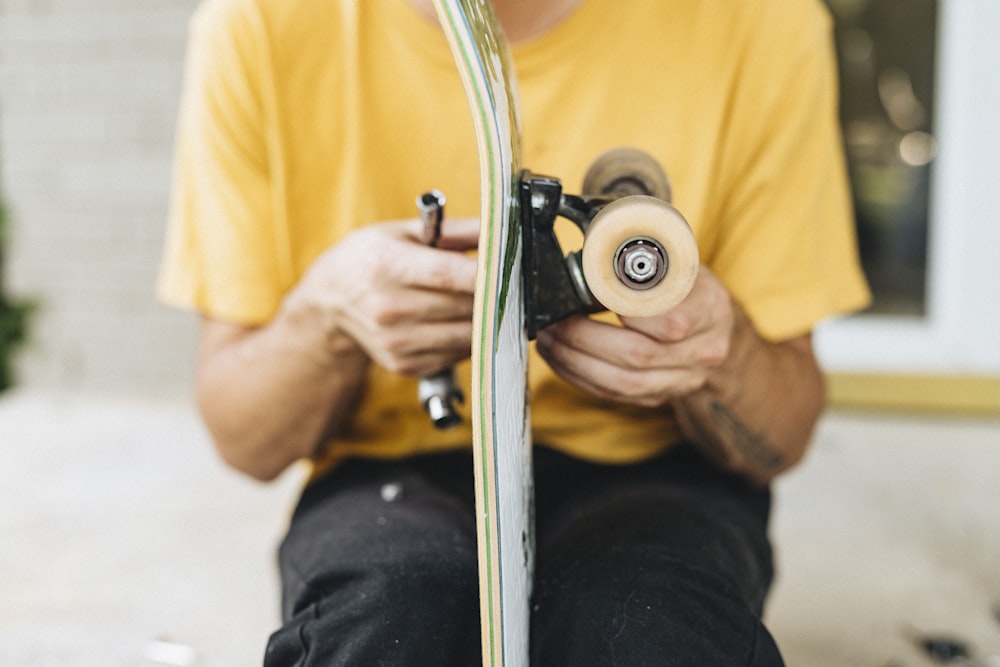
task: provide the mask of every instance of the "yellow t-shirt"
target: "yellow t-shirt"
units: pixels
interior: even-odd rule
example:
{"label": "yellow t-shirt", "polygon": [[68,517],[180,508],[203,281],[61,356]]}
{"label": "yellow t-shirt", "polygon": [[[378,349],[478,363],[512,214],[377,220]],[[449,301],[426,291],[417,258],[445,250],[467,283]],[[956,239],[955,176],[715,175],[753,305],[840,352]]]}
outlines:
{"label": "yellow t-shirt", "polygon": [[[627,0],[588,0],[551,33],[513,47],[523,113],[522,166],[562,179],[567,192],[578,192],[586,168],[602,151],[615,146],[636,146],[654,155],[671,176],[675,203],[693,227],[703,259],[741,302],[764,337],[777,341],[808,332],[820,319],[863,307],[869,297],[857,260],[836,115],[836,85],[829,19],[818,2],[798,0]],[[159,294],[166,302],[240,324],[263,325],[275,314],[281,300],[319,253],[355,228],[378,221],[415,217],[415,195],[435,187],[447,193],[449,216],[477,216],[479,200],[477,156],[472,123],[456,69],[442,33],[404,0],[311,1],[303,0],[205,0],[194,15],[178,138],[174,196]],[[534,440],[595,461],[626,462],[653,455],[677,440],[672,412],[613,405],[565,385],[532,351],[530,378]],[[331,460],[354,455],[390,457],[469,445],[470,427],[437,432],[416,401],[416,382],[374,368],[351,428],[329,447]],[[468,363],[459,367],[460,386],[469,387]]]}

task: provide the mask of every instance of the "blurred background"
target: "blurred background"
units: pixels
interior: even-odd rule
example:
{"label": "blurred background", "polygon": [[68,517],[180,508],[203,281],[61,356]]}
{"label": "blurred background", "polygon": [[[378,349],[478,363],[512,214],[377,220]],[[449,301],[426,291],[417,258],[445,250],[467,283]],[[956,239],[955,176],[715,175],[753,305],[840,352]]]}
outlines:
{"label": "blurred background", "polygon": [[[229,471],[217,460],[190,404],[196,319],[161,306],[153,298],[168,199],[173,135],[192,0],[0,0],[0,303],[0,386],[13,385],[0,394],[0,666],[257,665],[278,613],[273,554],[304,472],[294,468],[272,485],[257,485]],[[842,85],[842,117],[864,265],[877,296],[869,312],[822,326],[816,342],[828,374],[832,403],[808,460],[777,486],[774,530],[780,572],[768,617],[791,665],[934,665],[920,640],[956,641],[979,664],[1000,665],[1000,341],[1000,211],[995,194],[1000,150],[1000,3],[989,0],[826,0],[834,18]]]}

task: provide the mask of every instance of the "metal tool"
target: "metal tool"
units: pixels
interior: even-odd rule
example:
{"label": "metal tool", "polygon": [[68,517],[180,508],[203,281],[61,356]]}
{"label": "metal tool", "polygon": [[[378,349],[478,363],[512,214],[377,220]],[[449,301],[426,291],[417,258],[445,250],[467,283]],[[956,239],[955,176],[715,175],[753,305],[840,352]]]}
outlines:
{"label": "metal tool", "polygon": [[[465,401],[462,392],[456,387],[453,368],[448,368],[432,376],[422,378],[418,385],[418,398],[430,417],[434,426],[440,429],[446,429],[461,423],[461,418],[454,405]],[[445,195],[436,189],[420,195],[416,201],[422,225],[422,241],[432,247],[436,246],[440,238],[446,200]]]}

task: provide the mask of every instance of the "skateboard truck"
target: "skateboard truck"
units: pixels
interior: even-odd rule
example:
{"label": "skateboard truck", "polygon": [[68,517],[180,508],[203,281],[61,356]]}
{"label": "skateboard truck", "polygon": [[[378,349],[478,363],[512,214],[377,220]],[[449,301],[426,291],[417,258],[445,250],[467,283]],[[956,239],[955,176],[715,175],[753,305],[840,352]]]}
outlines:
{"label": "skateboard truck", "polygon": [[533,174],[526,170],[521,172],[519,183],[519,196],[522,215],[522,232],[524,236],[524,270],[526,325],[529,339],[534,339],[538,331],[556,322],[578,313],[595,312],[601,309],[586,285],[580,263],[573,254],[564,258],[562,249],[555,235],[554,225],[559,214],[571,220],[584,231],[595,213],[582,198],[563,195],[561,182],[557,179]]}
{"label": "skateboard truck", "polygon": [[[518,197],[522,216],[526,326],[528,338],[534,340],[539,330],[573,315],[591,313],[607,309],[626,316],[652,315],[667,311],[685,297],[694,282],[699,263],[694,237],[682,215],[670,205],[671,193],[670,181],[654,158],[633,148],[616,148],[598,157],[584,177],[582,196],[564,194],[560,180],[522,170],[519,179]],[[553,226],[560,215],[575,224],[584,235],[584,249],[564,255]]]}
{"label": "skateboard truck", "polygon": [[[559,215],[570,220],[586,235],[596,215],[619,196],[580,196],[563,194],[560,180],[523,171],[520,180],[520,195],[525,255],[524,273],[527,334],[533,340],[539,330],[575,314],[598,312],[606,308],[596,299],[585,278],[581,250],[564,255],[554,230],[555,221]],[[667,254],[656,240],[639,236],[627,240],[616,250],[614,263],[616,278],[632,290],[647,290],[659,284],[666,275],[669,263]]]}
{"label": "skateboard truck", "polygon": [[[456,387],[453,368],[448,368],[432,376],[421,378],[418,384],[418,398],[436,428],[445,429],[455,426],[462,421],[455,407],[456,402],[460,403],[464,401],[462,392]],[[440,238],[446,197],[440,191],[432,190],[418,197],[417,204],[422,225],[422,241],[433,248]]]}

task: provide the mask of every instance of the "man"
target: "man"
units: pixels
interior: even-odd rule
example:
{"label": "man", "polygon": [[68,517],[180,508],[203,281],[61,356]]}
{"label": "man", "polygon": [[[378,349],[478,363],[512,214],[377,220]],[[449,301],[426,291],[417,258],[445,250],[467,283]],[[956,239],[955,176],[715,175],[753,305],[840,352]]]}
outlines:
{"label": "man", "polygon": [[[862,307],[868,295],[856,261],[836,121],[835,78],[827,17],[815,0],[688,2],[593,0],[496,0],[497,12],[513,47],[524,115],[522,164],[572,186],[595,157],[612,146],[636,146],[654,155],[672,176],[676,204],[694,228],[704,265],[690,297],[669,313],[651,318],[575,317],[540,332],[530,368],[536,470],[538,551],[532,626],[533,664],[776,665],[781,656],[760,619],[772,571],[767,535],[768,482],[802,458],[823,402],[822,381],[810,340],[818,320]],[[195,18],[180,123],[174,205],[160,294],[169,302],[204,314],[197,382],[198,404],[221,454],[232,466],[260,479],[272,479],[297,460],[310,460],[314,471],[281,549],[284,626],[270,640],[265,665],[470,665],[479,660],[474,518],[469,427],[437,432],[415,402],[415,379],[457,363],[467,384],[476,245],[478,188],[474,138],[461,86],[429,0],[314,2],[303,0],[206,0]],[[421,246],[413,201],[431,187],[447,193],[450,213],[440,248]]]}

